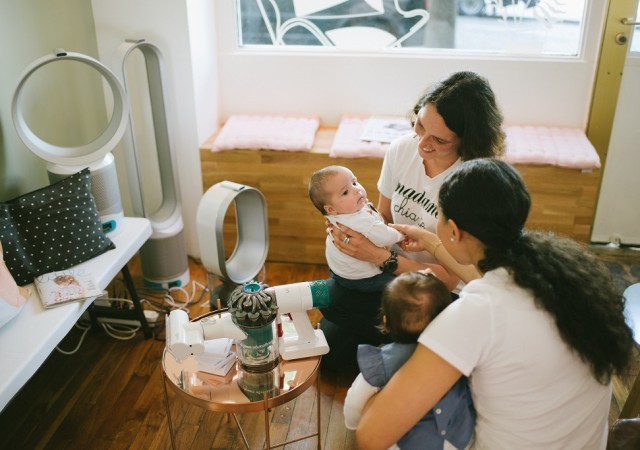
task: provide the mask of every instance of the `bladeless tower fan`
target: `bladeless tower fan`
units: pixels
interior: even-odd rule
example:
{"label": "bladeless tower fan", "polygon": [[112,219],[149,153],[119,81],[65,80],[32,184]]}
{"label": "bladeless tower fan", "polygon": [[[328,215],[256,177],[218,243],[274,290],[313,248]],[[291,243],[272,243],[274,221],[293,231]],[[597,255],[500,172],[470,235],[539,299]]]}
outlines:
{"label": "bladeless tower fan", "polygon": [[[124,88],[113,73],[105,66],[95,59],[79,53],[67,52],[63,49],[56,49],[53,54],[37,59],[25,69],[15,90],[12,101],[12,119],[18,135],[27,147],[35,154],[47,162],[47,170],[49,181],[53,183],[69,176],[87,167],[90,169],[92,191],[105,233],[111,238],[122,231],[124,218],[114,158],[111,152],[121,139],[127,127],[127,120],[129,116],[129,105],[125,97]],[[24,89],[30,77],[39,69],[47,65],[66,61],[73,61],[85,64],[99,72],[110,87],[113,97],[113,111],[108,125],[99,136],[87,144],[65,147],[52,144],[42,139],[31,130],[24,117]],[[38,100],[44,102],[46,98]]]}
{"label": "bladeless tower fan", "polygon": [[186,248],[183,232],[184,228],[179,201],[178,182],[173,170],[175,161],[170,142],[170,136],[166,113],[167,109],[163,72],[163,58],[159,48],[143,40],[127,40],[118,47],[115,57],[116,73],[120,75],[131,104],[135,105],[131,98],[133,92],[140,94],[139,90],[133,88],[134,80],[129,80],[127,73],[128,62],[135,49],[139,50],[144,60],[155,143],[149,145],[155,145],[159,175],[161,199],[158,207],[152,207],[145,201],[150,195],[145,196],[142,172],[146,168],[142,165],[150,158],[142,156],[150,154],[142,151],[140,141],[136,136],[133,110],[129,117],[129,127],[125,132],[122,140],[133,208],[136,215],[148,218],[152,226],[152,235],[140,250],[143,277],[146,285],[153,288],[167,288],[186,285],[190,278]]}

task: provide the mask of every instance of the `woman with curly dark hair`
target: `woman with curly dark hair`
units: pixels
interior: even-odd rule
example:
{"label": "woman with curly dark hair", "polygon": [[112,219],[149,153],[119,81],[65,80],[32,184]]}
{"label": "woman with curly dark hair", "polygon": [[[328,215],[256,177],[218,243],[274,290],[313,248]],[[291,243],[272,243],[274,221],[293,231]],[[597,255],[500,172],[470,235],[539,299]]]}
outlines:
{"label": "woman with curly dark hair", "polygon": [[419,122],[430,107],[435,109],[445,122],[446,126],[460,138],[457,153],[462,161],[485,157],[497,157],[503,155],[505,148],[505,134],[502,129],[503,117],[501,112],[497,105],[494,93],[486,79],[474,72],[466,71],[454,73],[436,85],[419,99],[413,109],[414,115],[412,122],[414,126],[423,127]]}
{"label": "woman with curly dark hair", "polygon": [[[413,118],[414,134],[401,137],[392,143],[384,159],[378,186],[380,193],[377,209],[387,223],[416,225],[434,232],[437,219],[437,198],[439,189],[446,176],[462,162],[477,158],[498,157],[504,153],[505,134],[502,128],[503,117],[488,80],[475,72],[461,71],[453,74],[436,84],[420,98],[413,108]],[[452,291],[458,284],[460,276],[448,267],[441,265],[428,252],[406,253],[397,248],[392,252],[387,248],[375,246],[361,234],[344,227],[333,227],[332,233],[336,247],[345,254],[384,267],[389,257],[396,260],[390,272],[397,274],[430,267]]]}
{"label": "woman with curly dark hair", "polygon": [[[469,376],[477,418],[474,448],[594,448],[605,449],[612,374],[624,371],[629,365],[633,345],[632,334],[623,317],[624,300],[613,284],[607,269],[581,246],[568,239],[545,233],[525,231],[524,226],[530,207],[530,197],[520,176],[508,163],[492,159],[479,159],[463,163],[447,178],[440,189],[437,234],[448,254],[461,264],[473,264],[483,276],[465,285],[460,296],[426,328],[413,355],[374,399],[365,413],[356,432],[360,448],[384,448],[395,441],[430,409],[462,375]],[[408,250],[423,250],[432,244],[431,237],[426,231],[414,226],[395,226],[410,238],[406,246]]]}
{"label": "woman with curly dark hair", "polygon": [[[452,74],[435,84],[416,103],[411,110],[414,133],[403,136],[392,142],[385,156],[377,186],[380,193],[376,209],[387,223],[416,225],[434,232],[437,221],[437,196],[442,182],[461,162],[482,157],[499,157],[504,151],[505,134],[501,128],[503,117],[488,79],[474,72],[463,71]],[[386,341],[376,330],[377,314],[380,304],[380,293],[362,292],[329,283],[331,305],[321,311],[324,317],[321,324],[332,351],[323,359],[323,366],[343,369],[350,362],[355,365],[357,344],[365,343],[377,345]],[[458,289],[460,279],[467,281],[480,275],[475,270],[462,267],[449,260],[447,264],[435,259],[429,251],[408,253],[396,246],[389,248],[376,246],[363,235],[342,225],[332,228],[333,243],[339,251],[358,260],[374,264],[387,273],[399,274],[429,268],[452,290]]]}

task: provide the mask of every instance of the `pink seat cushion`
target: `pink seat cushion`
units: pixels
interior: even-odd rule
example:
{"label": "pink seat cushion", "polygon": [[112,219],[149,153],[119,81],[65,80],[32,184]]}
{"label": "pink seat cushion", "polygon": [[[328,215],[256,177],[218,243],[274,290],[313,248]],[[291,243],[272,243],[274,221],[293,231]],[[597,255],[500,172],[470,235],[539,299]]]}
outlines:
{"label": "pink seat cushion", "polygon": [[595,149],[586,136],[583,130],[575,128],[534,126],[505,126],[504,130],[506,134],[506,152],[505,159],[512,164],[547,164],[562,167],[582,169],[588,169],[601,168],[600,159]]}
{"label": "pink seat cushion", "polygon": [[312,149],[316,133],[319,127],[319,119],[315,117],[295,117],[271,115],[233,115],[227,121],[217,136],[212,147],[213,151],[240,149],[262,150],[308,151]]}
{"label": "pink seat cushion", "polygon": [[348,115],[344,115],[339,123],[329,155],[336,158],[383,157],[389,147],[388,143],[362,141],[360,138],[370,116]]}

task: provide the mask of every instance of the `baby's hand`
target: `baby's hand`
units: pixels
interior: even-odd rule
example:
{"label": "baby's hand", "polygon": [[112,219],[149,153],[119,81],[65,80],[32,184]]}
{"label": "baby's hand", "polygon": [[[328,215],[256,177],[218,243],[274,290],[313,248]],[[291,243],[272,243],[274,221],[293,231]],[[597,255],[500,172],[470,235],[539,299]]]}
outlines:
{"label": "baby's hand", "polygon": [[437,278],[438,278],[437,274],[430,268],[425,268],[417,271],[425,275],[431,275]]}
{"label": "baby's hand", "polygon": [[423,249],[419,241],[417,241],[405,235],[404,239],[399,244],[401,248],[405,251],[411,252],[415,252],[422,251]]}
{"label": "baby's hand", "polygon": [[434,247],[438,244],[439,240],[436,234],[414,225],[406,225],[395,224],[390,225],[408,237],[403,241],[402,248],[407,251],[421,251],[425,250],[431,252],[437,247]]}

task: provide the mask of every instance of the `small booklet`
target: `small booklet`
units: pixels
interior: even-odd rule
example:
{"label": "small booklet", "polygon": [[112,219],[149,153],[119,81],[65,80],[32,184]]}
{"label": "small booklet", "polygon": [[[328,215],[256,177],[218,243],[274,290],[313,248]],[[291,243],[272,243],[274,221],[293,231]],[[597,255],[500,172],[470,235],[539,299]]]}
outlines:
{"label": "small booklet", "polygon": [[385,117],[373,116],[368,119],[361,135],[360,140],[386,143],[390,143],[397,138],[412,131],[412,129],[410,121],[401,117]]}
{"label": "small booklet", "polygon": [[204,372],[219,376],[225,376],[235,364],[236,360],[236,352],[231,352],[225,357],[210,360],[197,357],[196,358],[198,370]]}
{"label": "small booklet", "polygon": [[226,375],[236,362],[236,353],[230,350],[233,340],[228,338],[220,338],[218,339],[208,340],[204,341],[204,352],[196,355],[197,366],[199,371],[205,372],[220,376]]}
{"label": "small booklet", "polygon": [[91,274],[85,269],[69,269],[67,270],[52,272],[38,276],[34,279],[35,285],[44,308],[51,308],[68,302],[81,300],[102,295],[103,291],[99,289]]}

